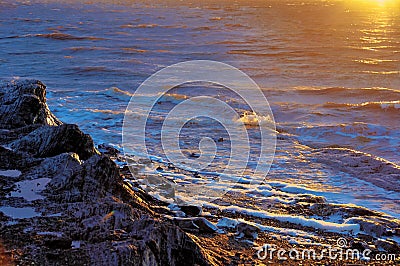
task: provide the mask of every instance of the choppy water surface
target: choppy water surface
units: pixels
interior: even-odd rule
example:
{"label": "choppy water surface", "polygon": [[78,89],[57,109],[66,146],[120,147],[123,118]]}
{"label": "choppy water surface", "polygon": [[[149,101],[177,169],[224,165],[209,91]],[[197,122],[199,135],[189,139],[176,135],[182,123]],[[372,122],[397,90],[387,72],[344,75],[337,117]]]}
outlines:
{"label": "choppy water surface", "polygon": [[[84,130],[94,136],[96,143],[109,143],[118,147],[121,143],[121,129],[125,109],[132,94],[142,81],[159,69],[174,63],[195,59],[205,59],[226,62],[243,70],[259,84],[270,103],[279,131],[276,156],[267,180],[278,188],[284,187],[287,194],[273,194],[275,198],[294,197],[299,193],[322,195],[332,202],[362,205],[400,217],[400,185],[386,189],[371,181],[380,173],[379,163],[363,167],[361,178],[350,171],[346,160],[327,163],[315,154],[317,147],[341,147],[364,152],[373,158],[377,156],[395,164],[400,164],[400,6],[398,0],[380,4],[369,1],[288,1],[256,1],[204,3],[140,3],[125,1],[118,3],[67,3],[26,1],[22,2],[0,1],[0,78],[5,79],[32,77],[42,80],[49,88],[49,105],[53,112],[65,122],[77,123]],[[153,111],[153,121],[164,118],[167,111],[187,97],[213,93],[233,106],[241,114],[247,109],[233,96],[212,86],[189,86],[172,92],[161,99],[162,104]],[[188,124],[182,132],[181,148],[187,153],[196,152],[200,138],[207,135],[215,139],[225,136],[223,129],[212,121],[204,120],[199,123]],[[162,150],[158,142],[159,122],[149,125],[148,148],[156,156],[162,158]],[[216,172],[225,165],[230,142],[221,142],[219,158],[210,172]],[[178,184],[188,184],[198,179],[187,173],[165,173],[175,178]],[[258,133],[251,127],[248,134],[254,141],[252,155],[257,154]],[[272,195],[253,190],[252,197],[266,197]],[[399,177],[382,174],[379,178],[399,181]],[[303,184],[295,189],[288,184]],[[151,175],[154,169],[147,169]]]}

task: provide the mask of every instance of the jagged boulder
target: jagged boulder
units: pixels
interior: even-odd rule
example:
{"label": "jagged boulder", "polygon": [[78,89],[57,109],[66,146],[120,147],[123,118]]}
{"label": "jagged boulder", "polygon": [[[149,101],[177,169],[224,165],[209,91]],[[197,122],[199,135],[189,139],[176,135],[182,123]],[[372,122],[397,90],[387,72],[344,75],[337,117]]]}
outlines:
{"label": "jagged boulder", "polygon": [[78,127],[77,125],[71,124],[64,124],[57,126],[43,126],[33,131],[27,135],[17,140],[8,145],[11,149],[26,152],[35,157],[49,157],[58,155],[67,152],[73,152],[79,155],[80,159],[85,160],[98,153],[95,148],[92,138],[88,135],[83,133]]}
{"label": "jagged boulder", "polygon": [[35,124],[55,126],[62,124],[50,111],[46,103],[46,86],[41,82],[37,80],[17,80],[0,85],[0,124],[2,128],[17,128]]}

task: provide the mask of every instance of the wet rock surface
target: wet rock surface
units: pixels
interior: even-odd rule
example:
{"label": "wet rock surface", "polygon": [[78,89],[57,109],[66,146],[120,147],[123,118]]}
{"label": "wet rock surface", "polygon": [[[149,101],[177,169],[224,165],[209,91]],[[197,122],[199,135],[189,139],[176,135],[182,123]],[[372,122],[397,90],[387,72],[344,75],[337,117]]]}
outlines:
{"label": "wet rock surface", "polygon": [[[115,163],[107,156],[97,151],[90,136],[82,133],[76,125],[62,124],[49,110],[46,104],[45,87],[40,81],[17,81],[0,85],[0,182],[1,186],[0,199],[0,265],[41,265],[211,265],[200,247],[183,231],[170,220],[164,219],[151,209],[154,203],[144,198],[123,181],[123,177]],[[18,182],[25,182],[23,188],[18,188]]]}

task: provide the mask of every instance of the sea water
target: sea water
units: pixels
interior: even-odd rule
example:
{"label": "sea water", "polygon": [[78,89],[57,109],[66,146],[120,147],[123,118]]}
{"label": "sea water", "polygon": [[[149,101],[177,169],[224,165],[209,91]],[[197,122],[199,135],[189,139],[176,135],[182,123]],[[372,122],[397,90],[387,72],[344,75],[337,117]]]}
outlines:
{"label": "sea water", "polygon": [[[289,205],[297,198],[307,194],[325,197],[331,203],[355,204],[384,212],[395,217],[400,218],[400,187],[398,174],[391,174],[382,170],[387,163],[398,170],[400,162],[400,5],[398,1],[377,2],[367,1],[212,1],[203,3],[175,1],[158,2],[144,1],[1,1],[0,8],[0,80],[33,78],[42,80],[48,87],[48,103],[51,110],[64,122],[78,124],[82,130],[92,135],[96,144],[105,143],[121,149],[122,125],[127,105],[138,86],[153,73],[172,64],[195,59],[222,61],[239,68],[255,80],[268,100],[274,115],[278,137],[275,158],[264,185],[255,187],[244,183],[232,190],[241,197],[256,199],[243,207],[251,209],[265,209],[270,202]],[[173,107],[190,97],[205,95],[214,96],[232,105],[244,121],[252,121],[245,104],[227,89],[211,84],[188,84],[163,95],[154,110],[148,124],[147,147],[154,160],[166,162],[160,140],[162,121]],[[200,138],[209,137],[217,141],[218,155],[209,168],[200,173],[206,182],[213,179],[228,162],[230,147],[229,137],[222,126],[211,119],[203,118],[188,124],[182,129],[180,144],[184,154],[197,153]],[[188,185],[198,182],[198,178],[184,169],[169,170],[165,167],[164,176],[173,180],[178,185]],[[250,125],[247,130],[252,143],[248,168],[252,167],[251,161],[259,152],[260,137],[256,127]],[[355,154],[363,155],[369,163],[354,162]],[[144,168],[144,174],[158,175],[154,168]],[[324,148],[332,149],[323,156],[319,152]],[[385,180],[390,181],[393,186],[384,186]]]}

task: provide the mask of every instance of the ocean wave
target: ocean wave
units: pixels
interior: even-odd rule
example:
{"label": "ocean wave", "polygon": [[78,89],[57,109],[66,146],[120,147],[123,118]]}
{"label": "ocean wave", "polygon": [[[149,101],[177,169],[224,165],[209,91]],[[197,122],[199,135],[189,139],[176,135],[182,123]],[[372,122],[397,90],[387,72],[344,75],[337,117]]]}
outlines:
{"label": "ocean wave", "polygon": [[274,123],[273,119],[269,116],[268,115],[266,116],[259,115],[254,112],[244,112],[236,121],[242,123],[247,126],[259,126],[259,123],[262,122],[262,121],[267,123],[270,124]]}
{"label": "ocean wave", "polygon": [[228,23],[223,25],[226,27],[235,28],[244,28],[248,29],[251,27],[238,23]]}
{"label": "ocean wave", "polygon": [[234,39],[236,40],[232,40],[216,41],[211,41],[206,44],[215,45],[232,45],[230,46],[237,45],[243,45],[250,44],[258,42],[257,40],[253,39],[240,40]]}
{"label": "ocean wave", "polygon": [[133,93],[131,93],[127,91],[120,89],[116,87],[112,87],[105,90],[105,91],[110,93],[113,94],[122,95],[129,96],[129,97],[133,96]]}
{"label": "ocean wave", "polygon": [[15,18],[14,20],[26,22],[31,22],[38,23],[43,22],[43,20],[39,18]]}
{"label": "ocean wave", "polygon": [[78,74],[87,73],[87,74],[94,73],[112,73],[117,71],[103,66],[87,66],[85,67],[75,67],[71,68],[74,74]]}
{"label": "ocean wave", "polygon": [[212,30],[212,27],[204,26],[200,26],[202,27],[196,27],[192,29],[195,31],[207,31]]}
{"label": "ocean wave", "polygon": [[77,36],[65,33],[57,32],[52,32],[54,33],[44,34],[37,34],[33,35],[36,37],[47,38],[57,40],[104,40],[104,38],[97,37],[91,36]]}
{"label": "ocean wave", "polygon": [[313,135],[321,138],[325,137],[329,135],[337,135],[339,134],[343,136],[346,135],[353,138],[358,136],[371,137],[378,137],[390,136],[392,135],[392,131],[385,127],[380,125],[363,123],[361,122],[353,122],[355,123],[332,125],[324,125],[306,126],[293,128],[289,129],[285,129],[286,132],[292,133],[298,135],[309,136]]}
{"label": "ocean wave", "polygon": [[123,24],[125,25],[121,25],[120,28],[154,28],[160,26],[157,24],[134,24],[136,25],[130,24]]}
{"label": "ocean wave", "polygon": [[92,97],[93,93],[94,94],[97,96],[104,97],[104,96],[110,98],[110,97],[115,98],[123,102],[129,101],[129,100],[134,94],[128,91],[123,90],[117,87],[112,87],[108,88],[100,90],[88,91],[83,91],[84,95],[80,95],[83,97]]}
{"label": "ocean wave", "polygon": [[391,70],[393,71],[361,71],[361,73],[371,74],[386,75],[396,75],[400,74],[400,71],[396,70]]}
{"label": "ocean wave", "polygon": [[280,57],[284,58],[289,57],[315,57],[322,56],[323,54],[316,52],[310,51],[312,52],[296,51],[283,51],[271,52],[271,50],[278,50],[276,49],[269,49],[262,52],[260,50],[246,49],[233,49],[229,51],[228,50],[227,54],[236,54],[240,55],[253,56],[276,57]]}
{"label": "ocean wave", "polygon": [[0,39],[8,39],[27,38],[35,37],[44,38],[58,40],[90,40],[94,41],[101,40],[105,40],[104,38],[92,36],[77,36],[69,34],[58,32],[53,32],[55,33],[41,34],[29,34],[17,35],[13,35],[2,37],[0,37]]}
{"label": "ocean wave", "polygon": [[94,113],[99,113],[108,114],[117,115],[124,114],[125,112],[125,110],[121,111],[122,110],[116,110],[100,109],[92,109],[88,108],[84,110]]}
{"label": "ocean wave", "polygon": [[362,96],[369,95],[371,96],[376,95],[380,95],[384,94],[387,95],[391,95],[395,98],[400,98],[400,91],[395,89],[379,87],[365,88],[356,88],[334,87],[323,88],[317,87],[294,87],[293,89],[297,92],[304,94],[321,95],[343,95],[353,97],[358,95]]}
{"label": "ocean wave", "polygon": [[356,110],[363,110],[378,111],[393,112],[398,113],[400,110],[400,100],[396,100],[398,101],[392,101],[370,102],[366,102],[354,104],[350,103],[341,103],[327,102],[327,103],[323,105],[323,107],[328,108],[335,108],[337,109],[344,108]]}
{"label": "ocean wave", "polygon": [[41,34],[43,33],[36,34],[32,34],[14,35],[3,37],[0,38],[1,39],[9,39],[22,38],[26,38],[35,37],[52,39],[57,40],[104,40],[104,38],[91,36],[77,36],[65,33],[59,32],[52,32],[54,33]]}
{"label": "ocean wave", "polygon": [[394,163],[371,154],[345,148],[326,148],[317,150],[312,155],[320,162],[330,166],[337,171],[341,171],[350,174],[358,179],[366,181],[378,187],[384,188],[385,190],[390,191],[400,192],[400,166]]}
{"label": "ocean wave", "polygon": [[21,38],[32,37],[35,35],[29,34],[25,34],[21,35],[13,35],[2,37],[0,37],[0,39],[12,39]]}
{"label": "ocean wave", "polygon": [[122,103],[123,107],[133,94],[129,92],[116,87],[110,87],[105,89],[97,90],[84,90],[78,91],[74,90],[48,91],[48,96],[51,101],[58,101],[62,106],[66,102],[73,107],[78,106],[76,107],[86,109],[86,105],[85,102],[92,101],[92,106],[94,106],[94,102],[101,104],[97,108],[101,111],[104,103],[108,103],[110,98],[114,98],[118,101],[113,101],[113,104],[118,106]]}
{"label": "ocean wave", "polygon": [[123,47],[122,50],[126,52],[133,53],[143,53],[147,52],[147,50],[135,48],[136,47]]}
{"label": "ocean wave", "polygon": [[65,48],[65,50],[69,50],[74,52],[83,51],[94,51],[101,50],[99,51],[104,50],[109,50],[112,48],[102,47],[92,46],[88,47],[82,46],[78,46],[80,47],[73,47]]}
{"label": "ocean wave", "polygon": [[396,128],[392,128],[390,125],[386,126],[375,124],[359,122],[351,122],[353,123],[348,123],[328,125],[304,125],[300,126],[286,125],[282,124],[278,125],[278,131],[288,133],[290,137],[302,144],[315,149],[320,148],[347,148],[360,150],[391,161],[399,164],[398,158],[400,143],[400,135]]}

